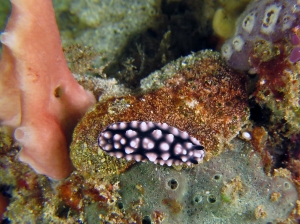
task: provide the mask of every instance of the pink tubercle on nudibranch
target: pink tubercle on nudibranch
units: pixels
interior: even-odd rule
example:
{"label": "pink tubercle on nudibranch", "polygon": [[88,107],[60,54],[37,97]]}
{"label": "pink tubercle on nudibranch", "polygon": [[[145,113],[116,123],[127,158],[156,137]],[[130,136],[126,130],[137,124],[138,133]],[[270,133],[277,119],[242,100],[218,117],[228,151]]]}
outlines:
{"label": "pink tubercle on nudibranch", "polygon": [[197,164],[202,161],[205,155],[204,147],[200,143],[198,140],[192,137],[186,132],[180,130],[175,127],[170,126],[165,123],[156,123],[149,121],[133,121],[129,122],[120,122],[109,125],[106,129],[101,132],[98,139],[99,146],[110,155],[119,158],[124,158],[128,160],[145,161],[150,161],[162,165],[167,164],[168,166],[175,165],[180,165],[184,163],[188,165]]}
{"label": "pink tubercle on nudibranch", "polygon": [[296,47],[293,48],[289,58],[292,63],[294,63],[300,60],[300,41],[299,34],[300,26],[297,26],[292,29],[292,33],[293,32],[291,39],[291,43]]}
{"label": "pink tubercle on nudibranch", "polygon": [[294,63],[300,60],[300,46],[294,48],[293,49],[290,55],[290,58],[289,58],[292,63]]}
{"label": "pink tubercle on nudibranch", "polygon": [[293,34],[292,32],[291,43],[294,45],[299,45],[300,43],[300,39],[298,35],[300,28],[300,26],[295,26],[292,30]]}
{"label": "pink tubercle on nudibranch", "polygon": [[294,45],[299,45],[300,44],[300,40],[297,34],[293,34],[291,39],[291,43]]}

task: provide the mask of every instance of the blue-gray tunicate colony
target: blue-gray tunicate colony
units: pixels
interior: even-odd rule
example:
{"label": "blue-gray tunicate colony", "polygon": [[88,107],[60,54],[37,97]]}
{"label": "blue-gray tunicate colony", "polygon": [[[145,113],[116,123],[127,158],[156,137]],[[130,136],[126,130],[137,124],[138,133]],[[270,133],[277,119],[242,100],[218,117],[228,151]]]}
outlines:
{"label": "blue-gray tunicate colony", "polygon": [[226,41],[222,48],[222,55],[231,67],[242,70],[248,70],[251,66],[249,62],[249,58],[256,44],[258,44],[262,41],[266,41],[268,45],[272,44],[281,39],[290,37],[291,30],[294,26],[299,25],[300,3],[296,0],[284,0],[280,1],[270,0],[261,0],[259,1],[252,1],[236,22],[237,26],[234,36]]}
{"label": "blue-gray tunicate colony", "polygon": [[130,122],[120,122],[109,125],[106,129],[101,132],[98,139],[99,146],[106,151],[112,156],[116,156],[118,158],[126,158],[127,160],[146,161],[148,160],[155,163],[162,165],[166,164],[170,166],[173,164],[178,165],[184,163],[188,165],[195,164],[202,161],[205,154],[204,148],[197,139],[192,137],[186,132],[180,130],[175,127],[170,126],[165,123],[161,123],[132,121]]}
{"label": "blue-gray tunicate colony", "polygon": [[121,175],[120,185],[122,198],[119,200],[123,205],[125,212],[131,209],[145,217],[152,219],[155,211],[163,214],[164,218],[162,223],[178,223],[182,224],[193,223],[266,223],[270,222],[275,223],[285,220],[290,214],[297,199],[297,192],[292,183],[288,179],[281,177],[270,177],[266,176],[263,170],[261,161],[257,155],[251,150],[250,144],[243,142],[239,140],[235,140],[233,144],[234,149],[227,151],[205,163],[198,165],[194,168],[184,169],[180,171],[164,166],[159,166],[152,163],[141,163],[137,164],[128,171]]}

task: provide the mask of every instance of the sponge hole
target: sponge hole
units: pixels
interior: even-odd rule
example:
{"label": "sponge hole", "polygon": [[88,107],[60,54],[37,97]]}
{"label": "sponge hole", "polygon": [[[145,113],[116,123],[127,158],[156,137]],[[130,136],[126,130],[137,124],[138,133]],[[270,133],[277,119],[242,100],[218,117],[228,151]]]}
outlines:
{"label": "sponge hole", "polygon": [[169,189],[176,190],[178,188],[179,184],[177,180],[172,178],[172,180],[171,178],[168,182],[168,186],[171,188]]}
{"label": "sponge hole", "polygon": [[285,191],[286,190],[290,189],[291,185],[290,187],[290,183],[286,182],[284,184]]}
{"label": "sponge hole", "polygon": [[203,199],[201,195],[195,195],[193,198],[193,204],[196,205],[201,203]]}
{"label": "sponge hole", "polygon": [[221,180],[222,176],[221,174],[215,174],[213,177],[213,179],[217,181]]}
{"label": "sponge hole", "polygon": [[214,204],[217,200],[215,195],[209,195],[207,199],[208,202],[212,204]]}
{"label": "sponge hole", "polygon": [[142,220],[142,224],[151,224],[151,220],[149,216],[144,216]]}

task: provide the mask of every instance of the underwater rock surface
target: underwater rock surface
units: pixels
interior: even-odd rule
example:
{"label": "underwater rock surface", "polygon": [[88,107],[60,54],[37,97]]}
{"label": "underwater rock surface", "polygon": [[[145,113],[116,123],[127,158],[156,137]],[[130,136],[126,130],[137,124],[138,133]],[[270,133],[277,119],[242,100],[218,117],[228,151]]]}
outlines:
{"label": "underwater rock surface", "polygon": [[[20,148],[0,130],[0,193],[10,200],[2,223],[133,223],[174,223],[193,223],[280,223],[296,223],[300,218],[300,201],[294,187],[300,192],[300,159],[299,155],[300,139],[299,79],[300,63],[290,59],[290,55],[299,48],[300,44],[292,42],[291,36],[299,39],[300,33],[298,29],[289,29],[285,32],[279,32],[282,38],[275,42],[263,35],[261,41],[247,46],[255,50],[251,54],[251,74],[245,83],[246,74],[234,71],[224,64],[218,54],[210,51],[195,53],[172,62],[160,69],[163,65],[181,56],[203,49],[216,49],[221,40],[212,34],[211,22],[221,6],[221,19],[218,24],[220,28],[226,28],[223,23],[230,20],[230,25],[241,27],[231,20],[240,13],[233,5],[243,3],[243,8],[248,0],[213,1],[209,0],[167,0],[109,1],[105,0],[67,1],[54,0],[57,6],[57,16],[65,49],[70,67],[80,84],[94,93],[100,101],[77,126],[70,155],[77,169],[65,180],[54,182],[36,173],[26,165],[15,160]],[[196,166],[177,166],[171,167],[156,165],[150,162],[134,164],[125,160],[111,157],[98,146],[97,139],[101,131],[110,124],[120,121],[130,122],[138,119],[165,122],[187,132],[204,144],[207,153],[205,162]],[[281,3],[289,6],[297,1],[253,1],[260,9],[260,18],[265,15],[261,11],[276,2],[274,13]],[[297,25],[299,18],[299,7],[297,3],[292,10],[294,20],[282,16],[284,11],[289,15],[288,7],[279,11],[280,17]],[[8,0],[0,0],[0,16],[4,25],[4,15],[9,13]],[[235,49],[233,56],[244,63],[242,68],[249,66],[248,56],[238,58]],[[258,112],[252,109],[250,120],[248,101],[250,95]],[[248,144],[234,138],[240,130],[239,138],[248,133]],[[253,86],[247,93],[244,86],[249,80]],[[234,37],[227,42],[233,50],[232,39],[240,40]],[[93,59],[98,61],[101,67],[94,67]],[[252,42],[254,34],[244,39]],[[98,74],[92,77],[85,73]],[[140,79],[146,76],[140,84]]]}
{"label": "underwater rock surface", "polygon": [[261,108],[267,108],[271,110],[270,121],[278,129],[283,126],[282,130],[284,137],[291,137],[300,130],[299,107],[300,97],[299,90],[300,86],[299,77],[299,68],[297,46],[299,43],[299,26],[300,6],[299,1],[291,0],[276,1],[272,0],[264,0],[260,1],[252,1],[236,22],[235,32],[234,36],[226,40],[222,48],[222,55],[229,66],[235,69],[247,71],[249,70],[249,74],[257,75],[256,89],[252,94],[253,99],[259,104]]}
{"label": "underwater rock surface", "polygon": [[245,86],[245,81],[242,75],[228,68],[221,60],[219,54],[208,50],[199,52],[179,59],[167,65],[160,71],[155,72],[142,82],[142,88],[145,94],[132,95],[116,98],[111,98],[95,105],[85,116],[78,125],[73,136],[73,142],[71,146],[70,157],[75,167],[88,177],[97,176],[107,177],[111,174],[116,174],[129,166],[128,162],[111,157],[97,146],[99,134],[109,125],[118,122],[143,121],[150,121],[158,123],[165,123],[187,133],[198,140],[204,146],[206,153],[205,159],[209,159],[213,156],[221,153],[225,145],[238,134],[242,126],[246,123],[249,116]]}
{"label": "underwater rock surface", "polygon": [[141,214],[145,220],[148,216],[155,223],[157,214],[161,214],[162,223],[264,223],[273,222],[277,223],[286,219],[292,210],[298,197],[297,192],[291,181],[286,178],[280,177],[269,177],[265,174],[261,165],[261,159],[253,152],[251,147],[248,143],[235,139],[231,150],[227,150],[220,155],[203,164],[201,164],[193,168],[184,169],[180,171],[164,166],[155,165],[151,163],[140,163],[135,165],[128,171],[121,175],[120,182],[120,194],[122,197],[120,201],[123,205],[126,213],[131,213],[134,211]]}

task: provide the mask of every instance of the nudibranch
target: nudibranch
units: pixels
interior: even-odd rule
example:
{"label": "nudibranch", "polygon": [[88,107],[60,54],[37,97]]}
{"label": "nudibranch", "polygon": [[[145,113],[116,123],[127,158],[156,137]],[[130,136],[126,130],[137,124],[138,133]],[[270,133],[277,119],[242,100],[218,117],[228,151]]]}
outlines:
{"label": "nudibranch", "polygon": [[205,155],[204,148],[196,138],[192,137],[186,132],[180,130],[165,123],[156,123],[149,121],[133,121],[129,122],[120,122],[109,125],[106,129],[101,132],[98,138],[98,143],[100,147],[110,155],[119,158],[126,158],[127,160],[146,161],[150,161],[162,165],[167,164],[168,166],[175,165],[179,165],[185,163],[188,165],[197,164],[202,161]]}

